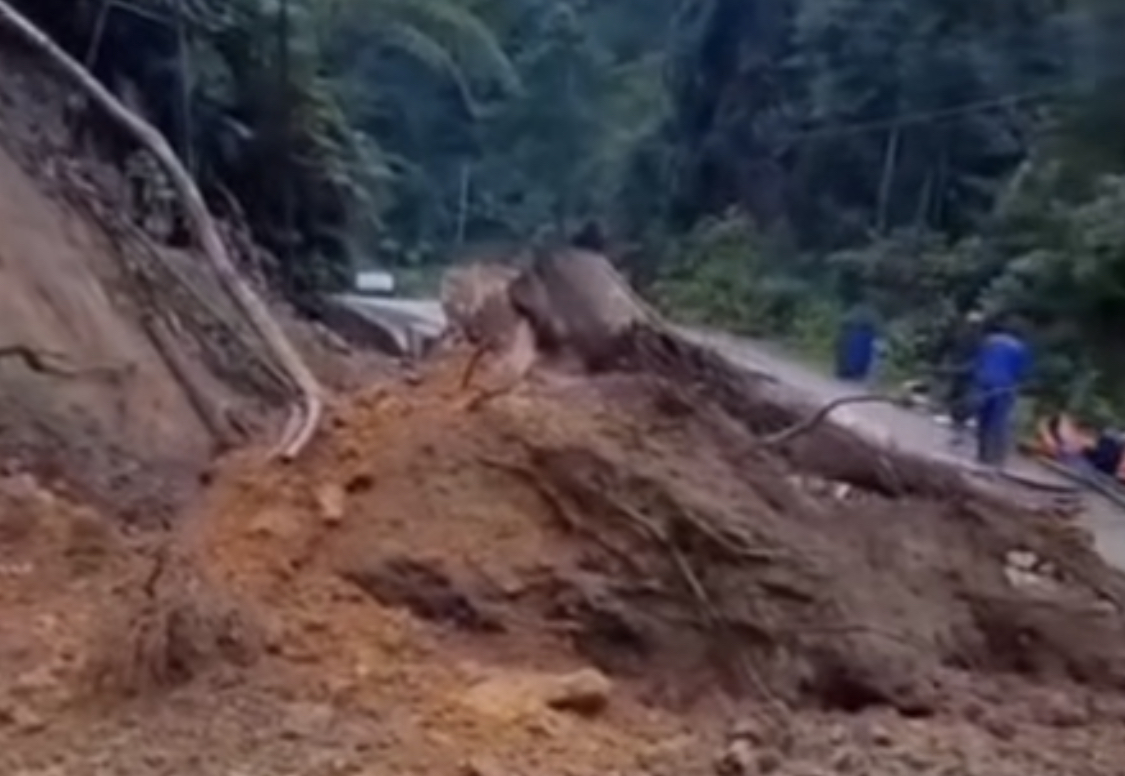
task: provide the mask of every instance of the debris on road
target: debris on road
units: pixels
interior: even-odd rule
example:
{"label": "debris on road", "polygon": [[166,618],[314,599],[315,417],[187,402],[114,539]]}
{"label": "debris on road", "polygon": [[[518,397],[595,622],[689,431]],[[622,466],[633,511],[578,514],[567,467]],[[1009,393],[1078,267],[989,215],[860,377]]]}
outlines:
{"label": "debris on road", "polygon": [[[412,378],[372,386],[331,406],[324,433],[300,460],[285,467],[248,452],[224,459],[204,499],[156,549],[108,537],[99,566],[77,566],[66,503],[0,510],[4,562],[31,564],[32,572],[0,592],[0,617],[28,616],[28,602],[57,617],[52,631],[0,636],[0,656],[22,654],[18,674],[65,650],[74,669],[29,708],[52,724],[0,753],[0,765],[28,763],[57,750],[75,762],[104,745],[108,726],[131,773],[156,773],[143,753],[158,753],[162,769],[198,763],[203,751],[229,768],[254,740],[258,767],[275,772],[329,772],[325,763],[403,773],[704,773],[947,772],[972,751],[977,773],[1115,773],[1125,706],[1125,625],[1102,604],[1125,601],[1122,581],[1075,532],[941,466],[880,449],[828,421],[781,446],[764,442],[808,414],[777,385],[743,373],[709,351],[681,340],[633,298],[601,257],[554,256],[493,291],[489,324],[463,331],[466,341],[419,365]],[[83,721],[94,708],[109,709],[95,728]],[[755,721],[729,736],[731,715]],[[1020,574],[1049,578],[1052,584],[1029,584]]]}

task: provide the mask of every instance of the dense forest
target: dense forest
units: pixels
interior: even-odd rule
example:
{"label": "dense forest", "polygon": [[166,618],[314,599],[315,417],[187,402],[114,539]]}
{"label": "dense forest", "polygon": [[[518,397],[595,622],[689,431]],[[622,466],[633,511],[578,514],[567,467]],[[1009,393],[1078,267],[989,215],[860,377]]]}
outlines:
{"label": "dense forest", "polygon": [[1028,326],[1037,355],[1037,393],[1044,399],[1103,413],[1124,406],[1125,361],[1115,358],[1125,318],[1125,106],[1125,11],[1113,0],[135,0],[22,0],[17,4],[109,84],[134,86],[142,109],[167,134],[219,209],[236,201],[259,240],[279,258],[276,279],[295,301],[344,284],[354,266],[436,267],[476,245],[571,233],[592,222],[605,231],[633,279],[680,314],[813,347],[824,342],[842,308],[863,297],[887,320],[894,366],[913,367],[932,360],[934,343],[956,317],[971,308],[1015,314]]}

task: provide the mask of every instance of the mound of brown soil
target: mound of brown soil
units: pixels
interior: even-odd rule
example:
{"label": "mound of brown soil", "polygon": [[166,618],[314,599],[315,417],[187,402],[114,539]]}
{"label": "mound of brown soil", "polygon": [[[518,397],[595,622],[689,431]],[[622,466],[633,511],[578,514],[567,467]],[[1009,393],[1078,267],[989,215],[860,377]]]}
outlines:
{"label": "mound of brown soil", "polygon": [[[763,449],[728,417],[685,405],[659,382],[621,376],[594,379],[546,378],[481,402],[457,393],[457,364],[442,364],[416,389],[374,392],[336,414],[333,432],[299,468],[239,481],[203,522],[205,562],[242,586],[248,578],[297,604],[308,573],[329,579],[451,629],[479,634],[486,653],[527,649],[530,657],[580,655],[613,675],[643,678],[672,699],[722,686],[776,699],[850,709],[882,703],[921,713],[940,703],[943,676],[950,670],[1017,673],[1119,686],[1125,676],[1121,621],[1101,591],[1086,588],[1060,566],[1088,550],[1048,519],[966,499],[891,501],[872,493],[844,498]],[[332,652],[346,646],[335,634],[324,646]],[[1097,567],[1101,561],[1090,552],[1081,561]]]}
{"label": "mound of brown soil", "polygon": [[[1107,690],[1122,681],[1120,620],[1049,557],[1053,547],[1079,553],[1045,519],[967,500],[890,500],[800,472],[723,413],[691,406],[665,381],[616,373],[590,378],[543,373],[506,392],[460,388],[467,355],[454,353],[413,380],[370,390],[335,408],[326,431],[298,466],[266,465],[250,455],[227,462],[208,499],[160,561],[111,549],[92,577],[49,555],[73,530],[56,516],[45,534],[14,526],[7,541],[45,570],[23,593],[28,606],[56,584],[59,618],[52,636],[76,666],[59,687],[81,689],[69,703],[24,715],[23,740],[12,752],[102,752],[110,724],[115,762],[135,764],[137,773],[201,766],[187,754],[207,751],[214,767],[249,761],[315,772],[326,751],[350,774],[377,760],[378,772],[451,773],[706,772],[718,753],[729,772],[768,771],[784,761],[788,772],[940,773],[969,758],[990,773],[1113,773],[1100,763],[1122,714]],[[778,725],[739,725],[728,749],[721,749],[714,710],[719,698],[740,698]],[[822,716],[814,708],[853,710],[874,704],[897,708],[902,715]],[[98,725],[50,715],[108,708]],[[1097,684],[1097,693],[1073,688],[1073,680]],[[142,696],[121,707],[122,689]]]}

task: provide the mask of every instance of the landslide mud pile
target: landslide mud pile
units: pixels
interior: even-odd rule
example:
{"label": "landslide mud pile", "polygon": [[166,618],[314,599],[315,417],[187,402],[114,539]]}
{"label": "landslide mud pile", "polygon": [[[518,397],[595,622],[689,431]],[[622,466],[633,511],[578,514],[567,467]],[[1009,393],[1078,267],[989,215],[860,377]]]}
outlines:
{"label": "landslide mud pile", "polygon": [[[417,386],[375,391],[337,413],[332,431],[299,469],[251,473],[223,489],[203,530],[201,557],[220,579],[271,591],[271,601],[298,605],[311,575],[460,633],[473,634],[484,656],[494,650],[530,658],[579,656],[613,676],[630,677],[648,685],[654,697],[677,705],[725,687],[762,700],[850,709],[887,703],[909,713],[929,713],[942,705],[946,679],[954,672],[1011,673],[1119,687],[1125,675],[1121,621],[1105,592],[1088,587],[1061,568],[1081,555],[1090,570],[1102,561],[1048,519],[963,498],[890,500],[874,494],[837,498],[839,490],[759,447],[740,425],[717,413],[701,413],[655,383],[621,375],[540,380],[485,399],[459,390],[461,364],[438,366]],[[342,648],[346,637],[334,632],[321,646],[330,652]],[[310,614],[328,605],[309,600]]]}
{"label": "landslide mud pile", "polygon": [[[22,710],[22,730],[39,729],[50,712],[100,715],[98,725],[51,727],[7,751],[47,758],[51,748],[112,754],[144,774],[255,761],[258,773],[631,774],[712,772],[717,754],[722,773],[1116,773],[1125,670],[1118,576],[1059,518],[1023,509],[955,472],[885,454],[829,425],[778,437],[805,412],[762,376],[747,375],[685,342],[633,302],[602,259],[588,256],[563,267],[546,259],[459,309],[477,325],[459,330],[464,341],[397,382],[373,387],[336,405],[316,443],[294,465],[265,464],[253,453],[225,460],[205,502],[159,550],[114,551],[83,584],[47,551],[74,531],[54,528],[43,545],[16,530],[0,542],[47,575],[29,578],[19,600],[32,602],[35,586],[59,585],[52,639],[62,646],[72,701]],[[580,289],[559,306],[558,290],[597,287],[604,303],[630,313],[605,317]],[[729,733],[726,711],[743,720]]]}
{"label": "landslide mud pile", "polygon": [[[580,657],[611,675],[647,682],[653,695],[675,704],[724,687],[779,708],[804,705],[853,710],[877,704],[925,715],[942,706],[950,677],[962,672],[1014,674],[1119,688],[1125,676],[1119,577],[1059,518],[1018,508],[953,471],[880,454],[832,426],[808,430],[814,443],[855,453],[842,479],[828,480],[820,463],[804,467],[798,446],[768,446],[754,426],[791,422],[762,378],[743,375],[716,357],[688,346],[637,306],[621,283],[590,283],[590,273],[612,273],[600,257],[580,256],[560,265],[555,254],[507,285],[515,315],[495,316],[468,334],[478,351],[452,354],[397,388],[379,388],[337,409],[330,431],[297,469],[251,470],[221,484],[199,528],[197,560],[221,587],[266,590],[287,607],[300,601],[309,574],[455,631],[479,635],[483,652]],[[535,355],[512,360],[513,327],[527,324]],[[336,632],[322,646],[330,652],[343,648],[346,637]]]}

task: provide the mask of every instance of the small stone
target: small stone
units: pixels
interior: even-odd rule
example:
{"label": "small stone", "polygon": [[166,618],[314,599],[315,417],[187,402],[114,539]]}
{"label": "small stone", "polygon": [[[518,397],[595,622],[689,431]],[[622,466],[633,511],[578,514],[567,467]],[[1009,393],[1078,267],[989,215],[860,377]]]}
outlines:
{"label": "small stone", "polygon": [[317,737],[327,732],[333,720],[333,710],[329,705],[313,703],[292,703],[285,707],[282,720],[281,733],[282,737],[288,740],[294,740]]}
{"label": "small stone", "polygon": [[981,722],[981,726],[994,737],[1001,741],[1008,742],[1012,741],[1016,736],[1016,728],[1012,721],[1001,716],[989,714],[985,716]]}
{"label": "small stone", "polygon": [[1088,723],[1090,715],[1088,709],[1082,707],[1078,703],[1061,693],[1056,693],[1046,697],[1041,704],[1037,706],[1035,716],[1037,721],[1048,726],[1058,728],[1073,728],[1080,727]]}
{"label": "small stone", "polygon": [[917,751],[910,749],[904,749],[898,753],[898,759],[905,767],[909,773],[932,773],[940,764],[930,753]]}
{"label": "small stone", "polygon": [[1029,572],[1033,571],[1036,567],[1039,561],[1035,554],[1027,551],[1009,551],[1006,556],[1006,564],[1011,567],[1020,571]]}
{"label": "small stone", "polygon": [[326,525],[337,526],[344,521],[346,509],[346,491],[336,484],[329,484],[320,488],[317,493],[317,501],[320,512],[321,518]]}
{"label": "small stone", "polygon": [[761,774],[764,776],[775,773],[780,769],[782,762],[781,756],[775,751],[769,750],[759,753],[755,761],[756,773]]}
{"label": "small stone", "polygon": [[876,746],[881,747],[887,747],[893,744],[894,738],[888,729],[879,724],[872,724],[868,731],[870,742]]}
{"label": "small stone", "polygon": [[987,717],[987,711],[985,705],[977,700],[971,700],[964,705],[961,713],[966,720],[973,723],[982,724]]}
{"label": "small stone", "polygon": [[729,738],[733,740],[745,740],[756,745],[763,745],[767,740],[767,736],[763,723],[759,719],[752,717],[747,717],[739,720],[734,724],[729,734]]}
{"label": "small stone", "polygon": [[370,490],[374,485],[374,479],[369,473],[362,473],[354,476],[349,479],[345,486],[345,491],[349,494],[363,493]]}
{"label": "small stone", "polygon": [[716,762],[715,769],[719,776],[747,776],[757,771],[757,760],[754,748],[746,739],[737,739],[729,745]]}
{"label": "small stone", "polygon": [[57,691],[61,685],[61,681],[54,668],[48,665],[44,665],[38,668],[20,674],[12,681],[10,688],[13,693],[21,696],[42,695]]}
{"label": "small stone", "polygon": [[598,670],[588,668],[554,679],[547,688],[545,699],[546,705],[554,709],[573,712],[585,716],[593,716],[603,711],[608,704],[613,685],[611,680]]}
{"label": "small stone", "polygon": [[462,764],[460,769],[462,776],[504,776],[507,772],[494,761],[487,758],[471,758]]}
{"label": "small stone", "polygon": [[41,732],[47,727],[47,720],[26,704],[11,702],[0,704],[0,728],[8,728],[18,734],[31,735]]}
{"label": "small stone", "polygon": [[848,747],[842,747],[833,752],[831,763],[833,769],[840,774],[854,774],[859,772],[861,763],[859,755],[855,749]]}
{"label": "small stone", "polygon": [[164,767],[168,761],[168,755],[162,752],[149,751],[143,754],[141,759],[148,768],[157,769]]}
{"label": "small stone", "polygon": [[296,529],[296,524],[291,514],[285,511],[277,509],[267,509],[258,513],[249,521],[248,530],[250,535],[259,538],[283,539],[292,536]]}

